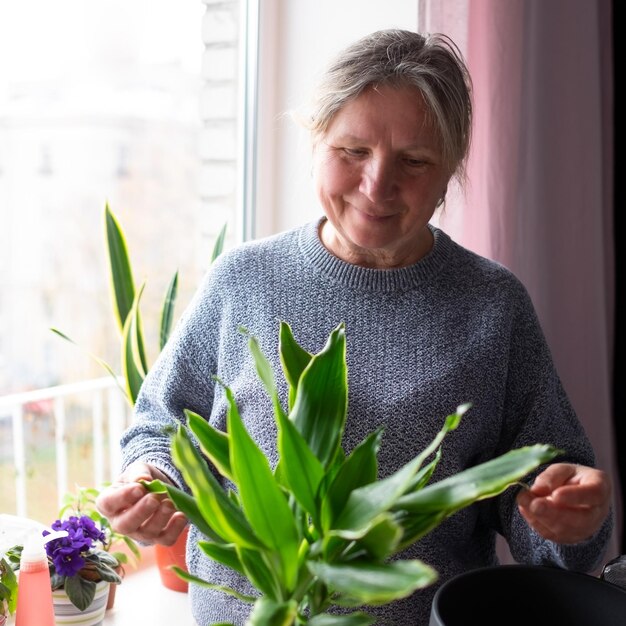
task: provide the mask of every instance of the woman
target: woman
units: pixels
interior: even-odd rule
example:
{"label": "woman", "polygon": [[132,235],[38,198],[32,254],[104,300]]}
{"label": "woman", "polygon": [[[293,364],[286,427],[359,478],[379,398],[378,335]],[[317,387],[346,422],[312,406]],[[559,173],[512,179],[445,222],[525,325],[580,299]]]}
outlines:
{"label": "woman", "polygon": [[[456,47],[444,36],[423,36],[409,31],[389,30],[371,34],[347,48],[329,68],[306,122],[312,135],[315,186],[324,215],[323,219],[260,241],[247,243],[222,256],[212,267],[144,385],[136,405],[136,420],[122,440],[126,468],[118,483],[100,497],[98,506],[118,530],[145,542],[173,543],[186,521],[170,504],[146,493],[136,480],[155,477],[183,484],[169,454],[169,440],[162,426],[182,421],[184,408],[193,410],[224,430],[226,409],[224,394],[211,381],[215,373],[232,388],[249,432],[275,462],[273,414],[237,327],[246,326],[278,369],[278,319],[289,322],[299,343],[316,353],[337,323],[345,322],[348,348],[349,406],[344,444],[349,449],[382,424],[386,429],[379,458],[381,475],[391,474],[423,449],[458,404],[472,401],[473,408],[447,443],[434,481],[525,444],[550,443],[566,450],[566,455],[539,473],[530,489],[516,494],[512,490],[454,515],[410,550],[408,557],[421,559],[437,568],[441,582],[466,570],[496,563],[495,533],[504,535],[516,560],[588,571],[598,564],[611,532],[609,489],[607,474],[595,468],[592,449],[564,393],[527,292],[508,270],[457,245],[442,231],[428,224],[454,176],[462,178],[472,130],[470,79]],[[190,586],[193,614],[199,625],[220,622],[243,624],[250,609],[230,596]],[[435,586],[375,611],[386,624],[427,624]],[[201,555],[195,546],[197,532],[192,528],[188,550],[189,570],[200,577],[246,591],[244,581]]]}

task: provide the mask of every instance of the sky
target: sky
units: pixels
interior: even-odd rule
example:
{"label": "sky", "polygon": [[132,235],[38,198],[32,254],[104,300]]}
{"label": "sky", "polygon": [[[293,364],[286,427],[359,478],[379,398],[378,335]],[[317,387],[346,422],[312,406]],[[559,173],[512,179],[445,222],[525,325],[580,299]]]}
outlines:
{"label": "sky", "polygon": [[201,0],[53,0],[0,0],[0,99],[9,82],[49,80],[63,79],[69,72],[84,72],[95,63],[122,60],[156,63],[178,61],[185,70],[195,74],[199,73],[202,53],[201,24],[204,6]]}

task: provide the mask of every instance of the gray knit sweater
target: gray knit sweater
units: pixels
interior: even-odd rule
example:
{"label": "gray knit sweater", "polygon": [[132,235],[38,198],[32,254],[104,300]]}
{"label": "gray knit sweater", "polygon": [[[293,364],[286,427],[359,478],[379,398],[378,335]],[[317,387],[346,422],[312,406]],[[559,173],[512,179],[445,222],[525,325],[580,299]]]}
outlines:
{"label": "gray knit sweater", "polygon": [[[262,450],[275,462],[275,427],[271,404],[257,377],[240,326],[245,326],[257,339],[278,373],[278,320],[290,323],[297,341],[312,353],[320,350],[333,327],[346,323],[349,402],[344,448],[347,452],[379,426],[386,426],[379,457],[381,477],[399,469],[427,445],[442,426],[444,417],[465,401],[474,404],[457,430],[447,436],[433,482],[517,447],[546,442],[568,451],[560,460],[593,465],[594,457],[588,441],[565,395],[527,292],[508,270],[457,245],[441,230],[432,228],[436,242],[431,252],[412,267],[378,271],[348,264],[331,255],[320,242],[317,222],[269,238],[247,243],[221,256],[211,267],[167,345],[147,377],[136,404],[136,420],[121,440],[126,464],[139,459],[154,464],[181,485],[181,477],[170,460],[168,438],[161,433],[163,425],[181,421],[184,409],[191,409],[224,430],[226,407],[223,390],[212,382],[214,373],[233,390],[245,425]],[[582,571],[596,567],[610,535],[610,518],[595,538],[576,546],[560,546],[542,539],[525,524],[514,504],[514,489],[504,494],[458,512],[408,551],[407,557],[422,559],[439,571],[439,584],[468,569],[496,564],[495,533],[505,536],[516,561],[557,565]],[[189,586],[194,618],[200,626],[221,622],[243,625],[251,608],[222,593]],[[428,624],[435,585],[401,601],[371,610],[382,624],[401,626]],[[188,549],[189,571],[207,580],[250,592],[245,580],[202,555],[196,547],[197,533],[192,527]],[[280,391],[286,405],[286,384],[279,379]]]}

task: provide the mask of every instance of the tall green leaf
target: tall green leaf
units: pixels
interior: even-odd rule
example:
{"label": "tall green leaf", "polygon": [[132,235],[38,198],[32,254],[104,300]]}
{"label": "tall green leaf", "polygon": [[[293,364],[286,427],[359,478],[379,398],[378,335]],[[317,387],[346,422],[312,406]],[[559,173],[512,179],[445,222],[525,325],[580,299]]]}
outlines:
{"label": "tall green leaf", "polygon": [[313,452],[326,468],[337,454],[343,434],[347,412],[347,370],[345,358],[346,343],[344,325],[342,324],[332,331],[326,344],[322,350],[313,356],[300,378],[297,389],[295,401],[290,416]]}
{"label": "tall green leaf", "polygon": [[197,414],[188,410],[184,410],[190,428],[198,440],[201,448],[204,453],[215,466],[222,476],[232,481],[233,476],[230,464],[230,439],[228,434],[218,430],[212,426],[203,418]]}
{"label": "tall green leaf", "polygon": [[550,445],[539,444],[510,451],[496,458],[468,469],[445,479],[399,498],[394,507],[420,514],[445,511],[448,515],[476,501],[498,495],[542,464],[551,460],[564,452]]}
{"label": "tall green leaf", "polygon": [[342,615],[338,615],[322,614],[315,616],[308,621],[308,626],[370,626],[376,622],[375,618],[362,612],[357,612],[352,614]]}
{"label": "tall green leaf", "polygon": [[116,217],[110,209],[107,202],[105,208],[105,234],[107,244],[114,313],[120,332],[124,329],[125,322],[132,307],[135,295],[135,289],[131,265],[124,233]]}
{"label": "tall green leaf", "polygon": [[447,417],[442,428],[429,445],[410,462],[388,477],[356,489],[352,491],[345,506],[334,527],[333,533],[348,539],[360,539],[369,529],[371,524],[375,522],[380,514],[390,509],[395,503],[408,489],[425,460],[436,451],[444,437],[451,431],[457,428],[462,416],[469,408],[467,404],[458,407],[456,412]]}
{"label": "tall green leaf", "polygon": [[136,401],[139,391],[148,370],[146,361],[143,337],[139,312],[139,302],[143,292],[144,284],[136,294],[131,308],[124,324],[122,336],[122,370],[126,383],[126,391],[133,405]]}
{"label": "tall green leaf", "polygon": [[225,235],[227,227],[227,223],[224,223],[215,241],[211,257],[211,263],[213,263],[222,252],[224,244],[225,239]]}
{"label": "tall green leaf", "polygon": [[263,547],[256,533],[251,528],[241,510],[235,506],[208,468],[205,461],[192,443],[184,428],[180,426],[172,442],[172,453],[174,461],[181,470],[184,479],[191,489],[199,509],[209,526],[227,543],[233,543],[254,549]]}
{"label": "tall green leaf", "polygon": [[230,460],[233,473],[246,516],[258,536],[265,545],[279,554],[285,589],[292,589],[295,584],[297,571],[296,567],[299,541],[296,525],[286,499],[271,470],[268,460],[249,435],[242,421],[230,389],[225,387],[229,405],[227,419],[228,431],[230,438]]}
{"label": "tall green leaf", "polygon": [[176,271],[171,280],[168,286],[161,310],[160,321],[159,344],[159,349],[163,350],[169,338],[173,323],[175,303],[176,303],[178,284],[178,271]]}
{"label": "tall green leaf", "polygon": [[298,383],[303,372],[310,362],[312,355],[301,347],[296,341],[293,335],[291,327],[285,322],[281,320],[279,335],[279,346],[280,358],[284,374],[289,386],[289,410],[291,410],[295,401],[296,394]]}

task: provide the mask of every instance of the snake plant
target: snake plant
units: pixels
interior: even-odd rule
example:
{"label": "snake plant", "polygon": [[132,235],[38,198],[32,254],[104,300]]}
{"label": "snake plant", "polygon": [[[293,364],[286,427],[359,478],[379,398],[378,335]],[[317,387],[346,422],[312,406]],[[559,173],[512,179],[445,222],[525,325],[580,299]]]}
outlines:
{"label": "snake plant", "polygon": [[[202,416],[186,410],[187,427],[179,426],[171,441],[173,459],[190,489],[190,493],[159,481],[144,484],[151,492],[167,493],[173,502],[205,536],[198,546],[210,558],[244,575],[260,594],[248,597],[177,569],[178,575],[194,584],[223,591],[253,604],[248,626],[288,626],[298,624],[313,626],[364,626],[375,622],[365,607],[393,602],[435,582],[437,574],[434,568],[418,560],[404,560],[397,555],[456,512],[478,500],[495,496],[562,451],[548,445],[525,446],[433,484],[429,481],[440,459],[442,441],[458,424],[470,405],[462,404],[444,420],[441,429],[429,446],[398,471],[379,480],[377,473],[377,455],[382,442],[382,430],[374,431],[347,455],[341,445],[346,420],[348,392],[345,331],[342,324],[333,330],[321,352],[311,355],[296,342],[289,324],[281,321],[279,341],[280,361],[289,389],[288,407],[280,405],[275,374],[253,335],[248,335],[248,345],[260,380],[272,404],[277,428],[278,463],[274,468],[246,430],[238,410],[236,399],[224,380],[219,382],[228,400],[227,432],[215,429]],[[215,476],[217,472],[236,488],[227,493]],[[335,605],[349,608],[341,614],[327,612]]]}

